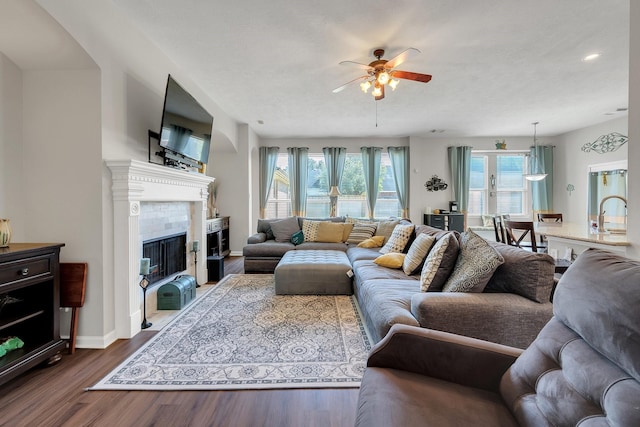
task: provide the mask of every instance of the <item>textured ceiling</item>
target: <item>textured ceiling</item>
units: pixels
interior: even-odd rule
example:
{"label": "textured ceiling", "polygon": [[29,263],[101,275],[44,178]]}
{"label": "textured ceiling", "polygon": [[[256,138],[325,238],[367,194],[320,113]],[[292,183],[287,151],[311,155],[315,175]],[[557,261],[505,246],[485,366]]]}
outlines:
{"label": "textured ceiling", "polygon": [[[443,131],[442,136],[503,136],[530,135],[533,121],[539,121],[539,135],[554,135],[618,117],[604,114],[628,106],[629,0],[397,0],[254,1],[154,0],[141,1],[113,0],[171,59],[189,71],[192,77],[230,116],[251,126],[260,136],[279,137],[385,136],[434,135],[433,130]],[[358,68],[338,64],[345,59],[368,64],[373,59],[372,52],[377,46],[387,49],[386,60],[410,46],[422,51],[400,68],[433,75],[432,81],[426,84],[402,80],[395,92],[388,91],[385,99],[377,102],[354,85],[335,95],[331,90],[363,74]],[[592,52],[602,53],[598,60],[586,63],[581,59]]]}
{"label": "textured ceiling", "polygon": [[[539,120],[538,135],[554,135],[613,119],[627,113],[606,114],[628,106],[629,0],[395,0],[253,1],[165,0],[112,0],[125,15],[199,85],[231,117],[250,126],[262,137],[469,136],[529,136],[532,131],[531,123]],[[423,52],[409,59],[400,69],[433,75],[432,81],[426,84],[403,80],[395,92],[388,91],[385,99],[377,102],[353,85],[335,95],[331,90],[363,74],[359,68],[338,64],[345,60],[367,63],[373,60],[372,51],[379,47],[386,49],[385,60],[411,46]],[[37,58],[14,39],[0,49],[23,68],[29,68],[29,58]],[[39,46],[41,60],[69,35],[57,34]],[[25,9],[23,0],[4,0],[3,6]],[[581,61],[585,55],[598,51],[602,57],[592,62]],[[24,25],[24,21],[7,22],[0,26],[0,37],[8,25]],[[69,65],[74,62],[49,54],[50,60]],[[30,7],[22,13],[39,14],[43,12]],[[85,55],[73,61],[86,61]]]}

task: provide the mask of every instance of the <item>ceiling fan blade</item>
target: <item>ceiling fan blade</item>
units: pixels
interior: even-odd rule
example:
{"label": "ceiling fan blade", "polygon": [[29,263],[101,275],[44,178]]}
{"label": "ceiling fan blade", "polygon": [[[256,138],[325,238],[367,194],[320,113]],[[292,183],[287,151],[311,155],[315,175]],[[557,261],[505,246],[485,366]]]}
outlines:
{"label": "ceiling fan blade", "polygon": [[384,85],[381,85],[381,94],[380,96],[376,96],[375,99],[377,101],[382,100],[385,96],[385,89]]}
{"label": "ceiling fan blade", "polygon": [[341,65],[354,65],[362,69],[368,70],[372,70],[372,67],[367,64],[364,64],[353,61],[347,61],[349,60],[345,61],[342,61],[338,64]]}
{"label": "ceiling fan blade", "polygon": [[341,86],[337,88],[332,91],[333,93],[337,93],[340,92],[348,86],[359,81],[362,81],[370,77],[367,75],[364,76],[361,76],[353,80],[348,82]]}
{"label": "ceiling fan blade", "polygon": [[433,77],[430,75],[412,72],[396,70],[391,73],[393,77],[403,79],[411,80],[425,83],[429,82]]}
{"label": "ceiling fan blade", "polygon": [[385,63],[384,67],[387,69],[391,69],[398,66],[404,62],[410,57],[420,53],[419,49],[412,48],[408,48]]}

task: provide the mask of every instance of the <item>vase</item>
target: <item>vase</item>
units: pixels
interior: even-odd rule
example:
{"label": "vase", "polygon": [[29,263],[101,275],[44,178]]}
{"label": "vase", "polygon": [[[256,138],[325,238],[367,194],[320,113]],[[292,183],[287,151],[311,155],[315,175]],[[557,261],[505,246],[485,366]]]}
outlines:
{"label": "vase", "polygon": [[9,219],[0,219],[0,248],[9,246],[11,238],[11,228]]}

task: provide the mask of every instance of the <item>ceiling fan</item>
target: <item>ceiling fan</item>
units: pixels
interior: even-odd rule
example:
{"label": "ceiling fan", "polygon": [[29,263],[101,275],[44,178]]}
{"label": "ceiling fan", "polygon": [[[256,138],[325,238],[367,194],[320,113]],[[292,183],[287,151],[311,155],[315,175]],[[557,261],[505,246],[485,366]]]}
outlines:
{"label": "ceiling fan", "polygon": [[373,54],[377,59],[368,64],[364,64],[352,61],[342,61],[339,65],[354,65],[362,69],[366,70],[366,75],[361,76],[333,90],[334,94],[340,92],[348,86],[354,83],[360,82],[360,86],[364,93],[368,93],[369,88],[373,87],[372,94],[376,101],[384,98],[385,94],[385,86],[389,85],[394,91],[400,79],[411,80],[426,83],[430,81],[432,77],[431,75],[399,70],[395,69],[411,56],[421,52],[417,49],[413,48],[408,48],[390,60],[381,59],[384,54],[384,49],[374,49]]}

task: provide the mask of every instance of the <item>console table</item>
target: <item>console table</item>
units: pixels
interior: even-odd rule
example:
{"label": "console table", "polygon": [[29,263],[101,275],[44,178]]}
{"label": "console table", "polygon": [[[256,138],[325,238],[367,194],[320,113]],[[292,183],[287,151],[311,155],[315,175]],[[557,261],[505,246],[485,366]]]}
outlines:
{"label": "console table", "polygon": [[448,214],[424,214],[423,223],[432,227],[439,228],[445,230],[451,230],[460,232],[464,232],[464,214],[460,213],[450,213]]}
{"label": "console table", "polygon": [[66,343],[60,339],[59,328],[60,277],[59,260],[60,248],[65,244],[21,243],[12,243],[8,248],[0,248],[0,337],[16,336],[24,342],[23,348],[10,351],[0,358],[0,384],[7,382],[21,373],[44,362],[51,364],[61,360],[60,352],[66,347]]}

